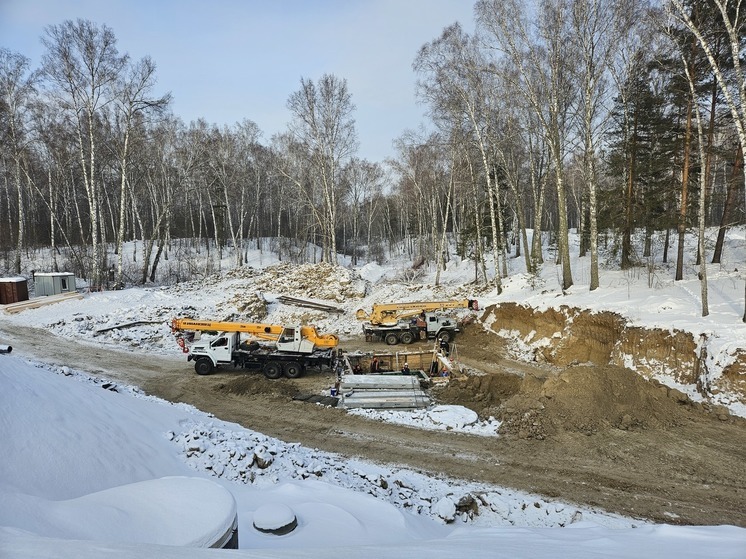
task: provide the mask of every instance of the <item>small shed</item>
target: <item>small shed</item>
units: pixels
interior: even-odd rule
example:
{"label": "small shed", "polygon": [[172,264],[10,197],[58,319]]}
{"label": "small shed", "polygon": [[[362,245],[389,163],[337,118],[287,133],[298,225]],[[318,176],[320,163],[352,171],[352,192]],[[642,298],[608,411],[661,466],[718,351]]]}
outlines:
{"label": "small shed", "polygon": [[39,273],[34,273],[35,291],[36,296],[43,296],[54,295],[76,291],[76,281],[73,273],[69,272],[61,272]]}
{"label": "small shed", "polygon": [[9,304],[29,300],[27,280],[25,277],[17,276],[16,277],[0,278],[0,304]]}

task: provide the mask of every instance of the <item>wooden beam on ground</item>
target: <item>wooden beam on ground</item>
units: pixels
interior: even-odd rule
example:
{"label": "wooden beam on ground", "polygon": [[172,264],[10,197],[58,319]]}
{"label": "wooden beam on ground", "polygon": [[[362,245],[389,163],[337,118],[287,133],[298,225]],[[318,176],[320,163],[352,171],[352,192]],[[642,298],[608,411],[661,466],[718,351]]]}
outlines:
{"label": "wooden beam on ground", "polygon": [[83,295],[76,292],[61,293],[63,294],[38,297],[24,301],[9,304],[1,306],[6,314],[14,314],[23,311],[27,309],[36,308],[72,299],[82,299]]}
{"label": "wooden beam on ground", "polygon": [[96,335],[108,331],[146,324],[155,324],[162,323],[162,320],[152,320],[148,321],[144,320],[140,320],[142,321],[137,321],[106,327],[95,330],[94,335]]}
{"label": "wooden beam on ground", "polygon": [[298,298],[290,296],[281,295],[276,298],[280,303],[308,308],[341,314],[345,312],[343,309],[327,304]]}

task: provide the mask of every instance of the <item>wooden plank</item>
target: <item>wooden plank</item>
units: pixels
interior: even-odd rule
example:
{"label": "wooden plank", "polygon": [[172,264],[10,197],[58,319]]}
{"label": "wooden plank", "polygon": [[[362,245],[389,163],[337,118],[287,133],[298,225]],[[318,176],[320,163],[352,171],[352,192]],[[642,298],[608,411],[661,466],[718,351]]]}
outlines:
{"label": "wooden plank", "polygon": [[345,312],[343,309],[326,304],[308,300],[301,299],[289,296],[282,295],[277,297],[278,301],[284,304],[299,306],[309,308],[342,314]]}
{"label": "wooden plank", "polygon": [[36,308],[63,301],[70,299],[82,299],[84,296],[76,292],[63,293],[63,294],[39,297],[34,298],[26,301],[4,305],[3,310],[9,314],[14,314],[30,308]]}
{"label": "wooden plank", "polygon": [[94,331],[94,335],[108,331],[146,324],[155,324],[162,323],[162,320],[155,321],[151,320],[149,321],[141,320],[112,326],[98,329]]}

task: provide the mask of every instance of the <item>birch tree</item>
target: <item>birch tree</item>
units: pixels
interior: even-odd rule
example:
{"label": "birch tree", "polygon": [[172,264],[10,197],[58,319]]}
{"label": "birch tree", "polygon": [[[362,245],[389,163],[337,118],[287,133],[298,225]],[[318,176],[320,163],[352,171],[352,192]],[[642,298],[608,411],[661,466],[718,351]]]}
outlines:
{"label": "birch tree", "polygon": [[412,245],[416,242],[416,248],[413,255],[427,263],[436,258],[438,231],[445,226],[438,209],[446,182],[444,173],[442,142],[437,133],[423,136],[410,130],[394,142],[398,155],[396,160],[391,163],[392,169],[399,175],[397,197],[401,199],[402,211],[405,215],[402,224],[403,231]]}
{"label": "birch tree", "polygon": [[[702,119],[699,104],[694,102],[694,111],[696,119],[696,128],[698,136],[698,145],[699,157],[701,166],[699,176],[700,188],[698,210],[698,245],[700,265],[701,305],[702,317],[709,316],[707,281],[707,274],[705,254],[705,231],[706,187],[706,175],[704,171],[706,164],[705,146]],[[691,98],[696,100],[696,84],[693,76],[690,70],[689,62],[682,53],[681,59],[690,89]]]}
{"label": "birch tree", "polygon": [[569,236],[564,174],[567,134],[567,114],[573,93],[568,66],[573,57],[568,49],[570,42],[567,36],[568,15],[566,6],[562,0],[543,0],[537,4],[533,29],[528,19],[527,8],[520,0],[479,0],[476,5],[477,21],[487,43],[507,57],[517,70],[517,86],[532,106],[546,138],[553,169],[557,196],[558,238],[558,260],[562,270],[561,286],[564,291],[573,285],[569,251]]}
{"label": "birch tree", "polygon": [[293,117],[288,129],[296,142],[303,147],[308,165],[313,172],[314,192],[320,196],[318,201],[322,209],[319,213],[323,256],[326,261],[337,264],[336,230],[338,206],[340,195],[340,173],[343,166],[357,150],[357,138],[353,113],[355,109],[346,81],[330,74],[324,74],[316,84],[310,79],[301,78],[301,88],[289,97],[288,107]]}
{"label": "birch tree", "polygon": [[46,27],[42,42],[46,49],[42,59],[42,70],[51,87],[50,91],[61,111],[66,113],[74,124],[77,137],[79,161],[88,203],[90,226],[90,239],[93,251],[91,277],[92,285],[98,287],[102,282],[102,252],[100,246],[100,216],[101,198],[97,160],[96,121],[103,107],[112,102],[118,80],[127,61],[127,56],[120,56],[116,46],[116,39],[111,29],[104,25],[98,26],[86,20],[80,19]]}
{"label": "birch tree", "polygon": [[497,205],[499,195],[494,170],[493,147],[490,142],[489,125],[489,76],[485,71],[487,63],[481,59],[472,38],[465,34],[457,23],[444,30],[440,38],[422,47],[414,63],[415,71],[427,78],[418,82],[418,91],[431,105],[431,115],[454,130],[460,130],[463,123],[469,127],[470,135],[481,157],[482,173],[486,186],[491,228],[493,258],[495,269],[495,286],[499,294],[502,290],[499,268],[500,260],[500,247],[502,246],[500,216]]}
{"label": "birch tree", "polygon": [[[134,202],[133,210],[143,237],[143,255],[140,280],[142,284],[155,281],[157,268],[165,248],[169,230],[177,175],[176,167],[172,156],[176,139],[177,123],[171,118],[162,120],[152,131],[153,140],[147,153],[143,154],[143,175],[140,182],[140,196],[131,188],[128,193]],[[154,256],[152,251],[157,241],[158,246]]]}
{"label": "birch tree", "polygon": [[367,230],[366,251],[370,251],[370,237],[371,221],[375,216],[378,196],[382,190],[384,173],[380,164],[353,158],[345,168],[345,178],[349,186],[347,190],[347,196],[349,212],[348,218],[352,229],[352,265],[358,265],[358,253],[362,239],[363,227]]}
{"label": "birch tree", "polygon": [[597,158],[597,148],[605,131],[608,113],[602,114],[608,91],[606,78],[617,43],[617,39],[628,31],[633,13],[629,2],[614,0],[575,0],[571,7],[571,17],[572,39],[579,54],[579,127],[583,145],[582,174],[588,192],[590,240],[590,291],[599,288],[598,251],[597,193],[598,187]]}
{"label": "birch tree", "polygon": [[149,111],[159,111],[165,108],[169,103],[171,98],[170,93],[159,98],[151,97],[152,91],[155,84],[155,64],[148,56],[135,63],[127,66],[122,74],[116,100],[116,112],[121,142],[118,152],[118,157],[120,168],[120,179],[118,224],[116,242],[117,264],[115,276],[115,285],[123,286],[123,248],[125,228],[125,214],[127,207],[127,168],[129,156],[131,134],[137,118],[142,116]]}
{"label": "birch tree", "polygon": [[[694,20],[691,15],[690,8],[680,0],[671,0],[667,5],[668,13],[682,23],[695,38],[705,54],[729,109],[739,142],[741,153],[746,153],[746,74],[741,64],[742,44],[741,39],[746,21],[742,13],[742,0],[709,0],[714,7],[713,13],[716,17],[717,23],[726,33],[733,66],[732,71],[726,74],[717,57],[718,47],[712,42],[719,40],[720,34],[705,34],[700,26],[701,22]],[[744,301],[744,313],[741,321],[746,322],[746,284],[745,282]],[[746,165],[743,165],[743,173],[746,182]]]}
{"label": "birch tree", "polygon": [[2,118],[3,124],[0,135],[9,153],[12,169],[11,173],[17,199],[16,248],[13,268],[16,274],[21,274],[21,257],[25,242],[26,202],[22,167],[30,138],[28,127],[28,117],[29,107],[36,89],[38,80],[38,73],[30,71],[30,61],[26,57],[3,48],[0,52],[0,113],[5,113]]}

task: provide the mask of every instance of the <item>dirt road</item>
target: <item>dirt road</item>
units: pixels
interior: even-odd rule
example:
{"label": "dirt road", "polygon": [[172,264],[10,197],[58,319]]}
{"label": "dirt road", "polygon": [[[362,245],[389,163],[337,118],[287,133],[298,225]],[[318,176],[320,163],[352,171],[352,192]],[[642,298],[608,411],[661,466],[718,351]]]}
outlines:
{"label": "dirt road", "polygon": [[[197,376],[185,359],[109,350],[51,336],[47,331],[15,327],[0,332],[0,344],[12,344],[14,355],[75,368],[141,387],[146,392],[171,401],[188,403],[215,416],[284,440],[381,463],[398,464],[444,477],[472,480],[529,491],[560,500],[663,523],[705,525],[730,524],[746,527],[746,421],[713,413],[666,396],[664,390],[615,368],[575,368],[548,374],[545,369],[532,376],[530,366],[474,354],[473,361],[488,370],[484,376],[457,384],[438,395],[442,402],[466,403],[471,398],[483,410],[510,401],[505,421],[512,426],[503,437],[487,438],[454,433],[424,431],[367,420],[336,409],[295,401],[292,395],[318,391],[333,384],[332,374],[313,373],[301,379],[269,381],[257,374],[223,371],[205,377]],[[620,423],[610,425],[604,410],[618,407],[624,403]],[[586,408],[598,406],[598,416],[588,416]],[[523,378],[504,372],[508,369],[520,370]],[[461,355],[468,361],[468,348]]]}

